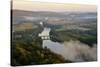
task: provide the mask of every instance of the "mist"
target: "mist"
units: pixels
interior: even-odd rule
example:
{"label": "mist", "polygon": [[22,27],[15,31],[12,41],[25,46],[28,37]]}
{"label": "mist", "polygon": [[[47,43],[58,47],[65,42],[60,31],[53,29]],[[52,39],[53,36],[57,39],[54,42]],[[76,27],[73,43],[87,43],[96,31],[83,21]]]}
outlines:
{"label": "mist", "polygon": [[66,59],[77,62],[86,61],[96,61],[97,59],[97,46],[95,43],[93,47],[90,47],[86,44],[84,44],[78,41],[70,41],[68,42],[64,42],[64,46],[65,45],[63,53],[65,55],[63,55],[65,58]]}

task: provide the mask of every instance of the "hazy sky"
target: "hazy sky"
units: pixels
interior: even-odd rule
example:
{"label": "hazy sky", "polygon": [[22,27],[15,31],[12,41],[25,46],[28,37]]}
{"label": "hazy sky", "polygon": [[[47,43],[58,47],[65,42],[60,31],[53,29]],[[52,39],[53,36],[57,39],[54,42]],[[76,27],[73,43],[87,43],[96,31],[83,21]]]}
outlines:
{"label": "hazy sky", "polygon": [[97,11],[97,7],[94,5],[89,5],[75,4],[67,4],[63,3],[65,4],[61,3],[57,3],[43,2],[35,2],[31,0],[30,1],[26,0],[13,0],[13,9],[25,10],[30,11],[58,11],[56,12],[65,11],[74,11],[87,12],[93,12]]}

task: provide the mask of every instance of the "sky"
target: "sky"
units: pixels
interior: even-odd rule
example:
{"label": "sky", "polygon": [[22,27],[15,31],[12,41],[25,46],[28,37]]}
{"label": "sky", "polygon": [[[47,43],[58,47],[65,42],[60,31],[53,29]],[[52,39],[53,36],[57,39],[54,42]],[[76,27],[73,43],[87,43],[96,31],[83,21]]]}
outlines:
{"label": "sky", "polygon": [[13,9],[23,10],[30,11],[54,11],[59,12],[70,11],[74,11],[79,12],[77,11],[84,12],[96,12],[97,10],[97,6],[95,5],[88,5],[84,4],[86,5],[82,4],[74,4],[64,3],[60,3],[46,2],[38,2],[30,0],[13,0],[12,5],[13,3]]}

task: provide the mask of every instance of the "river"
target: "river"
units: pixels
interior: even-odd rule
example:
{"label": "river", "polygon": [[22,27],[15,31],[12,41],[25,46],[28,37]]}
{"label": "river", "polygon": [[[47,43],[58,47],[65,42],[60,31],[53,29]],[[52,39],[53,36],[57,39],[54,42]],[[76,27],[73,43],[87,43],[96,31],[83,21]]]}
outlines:
{"label": "river", "polygon": [[[47,40],[43,40],[42,48],[43,46],[43,48],[46,47],[49,49],[53,52],[57,54],[59,54],[63,56],[66,60],[70,60],[74,62],[77,62],[86,61],[83,59],[87,58],[90,60],[96,60],[96,55],[95,57],[96,53],[95,55],[96,51],[96,48],[95,47],[91,49],[90,47],[84,44],[77,41],[71,41],[63,43],[55,42],[54,42],[49,39]],[[42,34],[43,35],[49,35],[50,30],[52,29],[48,28],[45,27],[44,30],[38,35]],[[86,55],[86,57],[84,57],[86,58],[82,57],[82,55]],[[91,58],[93,59],[90,59]]]}
{"label": "river", "polygon": [[[73,59],[75,58],[73,57],[72,56],[75,56],[74,53],[69,53],[72,51],[68,50],[70,49],[66,50],[66,45],[62,44],[64,43],[54,42],[49,39],[50,40],[43,40],[43,45],[42,43],[43,48],[46,47],[52,51],[53,52],[57,54],[58,54],[62,55],[66,60],[70,59],[68,60],[73,60],[74,61]],[[47,35],[45,36],[49,35],[49,33],[51,29],[46,27],[45,27],[43,31],[39,34],[39,36],[42,36]],[[75,61],[80,61],[79,60],[79,59],[75,59]],[[41,37],[41,38],[42,38],[43,37]],[[70,55],[71,55],[71,56],[70,56]]]}
{"label": "river", "polygon": [[[43,40],[43,45],[42,43],[43,49],[45,47],[49,48],[52,52],[59,54],[63,55],[61,54],[63,54],[64,46],[63,44],[56,42],[54,42],[49,39],[50,40]],[[39,34],[39,36],[44,35],[42,36],[47,35],[45,36],[49,35],[49,33],[51,29],[50,28],[46,28],[46,26],[43,31]],[[42,37],[41,36],[41,38],[42,38]]]}

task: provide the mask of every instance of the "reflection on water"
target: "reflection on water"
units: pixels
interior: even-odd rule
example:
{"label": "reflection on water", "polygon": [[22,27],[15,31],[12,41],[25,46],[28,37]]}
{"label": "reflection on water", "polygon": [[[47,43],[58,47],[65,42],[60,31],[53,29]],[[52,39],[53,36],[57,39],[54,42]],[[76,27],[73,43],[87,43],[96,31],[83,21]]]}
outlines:
{"label": "reflection on water", "polygon": [[[70,53],[71,51],[70,50],[72,49],[68,50],[70,49],[66,49],[66,45],[65,45],[62,43],[54,42],[50,40],[43,40],[43,45],[42,43],[43,48],[46,47],[52,51],[52,52],[62,55],[66,60],[70,59],[68,60],[77,61],[83,61],[79,59],[75,59],[75,53]],[[50,28],[46,28],[46,26],[43,31],[38,35],[42,38],[42,36],[47,36],[48,35],[49,37],[49,33],[51,29]]]}
{"label": "reflection on water", "polygon": [[[53,52],[61,55],[66,59],[65,53],[66,49],[65,51],[65,46],[63,44],[56,42],[54,42],[50,40],[43,40],[43,45],[42,43],[43,48],[46,47],[52,51]],[[44,36],[49,36],[49,33],[51,29],[50,28],[46,28],[46,26],[43,31],[38,35],[43,39]]]}
{"label": "reflection on water", "polygon": [[96,48],[97,50],[96,45],[94,47],[90,48],[89,46],[78,41],[71,41],[62,43],[54,42],[50,40],[43,40],[43,48],[46,47],[52,51],[52,52],[62,55],[66,60],[75,61],[73,62],[78,62],[87,61],[85,60],[91,61],[95,60],[96,62],[97,58],[97,53]]}
{"label": "reflection on water", "polygon": [[50,49],[52,51],[59,54],[63,53],[64,47],[65,46],[57,42],[54,42],[50,40],[43,40],[43,48],[46,47]]}
{"label": "reflection on water", "polygon": [[[96,54],[97,56],[96,51],[97,53],[96,48],[96,47],[91,48],[85,44],[81,43],[78,41],[71,41],[63,43],[54,42],[48,39],[49,40],[45,40],[44,38],[42,46],[44,47],[42,48],[46,47],[52,51],[53,52],[61,55],[67,60],[69,60],[77,62],[77,61],[80,62],[78,61],[82,62],[80,61],[91,60],[89,61],[94,60],[98,60],[95,58],[97,58]],[[47,34],[45,35],[50,35],[46,33],[48,32],[50,32],[50,28],[44,28],[44,30],[42,31],[42,35],[44,35]],[[44,34],[43,33],[44,33],[46,34]]]}
{"label": "reflection on water", "polygon": [[43,48],[46,47],[52,51],[53,52],[61,55],[67,60],[76,61],[74,62],[79,61],[83,61],[83,59],[81,58],[77,58],[77,53],[73,48],[73,47],[68,44],[68,46],[63,44],[63,43],[54,42],[50,40],[43,40]]}
{"label": "reflection on water", "polygon": [[[50,40],[43,40],[43,48],[46,47],[50,49],[52,51],[56,53],[61,54],[63,49],[64,49],[64,45],[61,44],[57,42],[54,42]],[[49,33],[51,29],[50,28],[46,28],[46,26],[43,31],[38,35],[43,39],[42,36],[49,36]]]}

